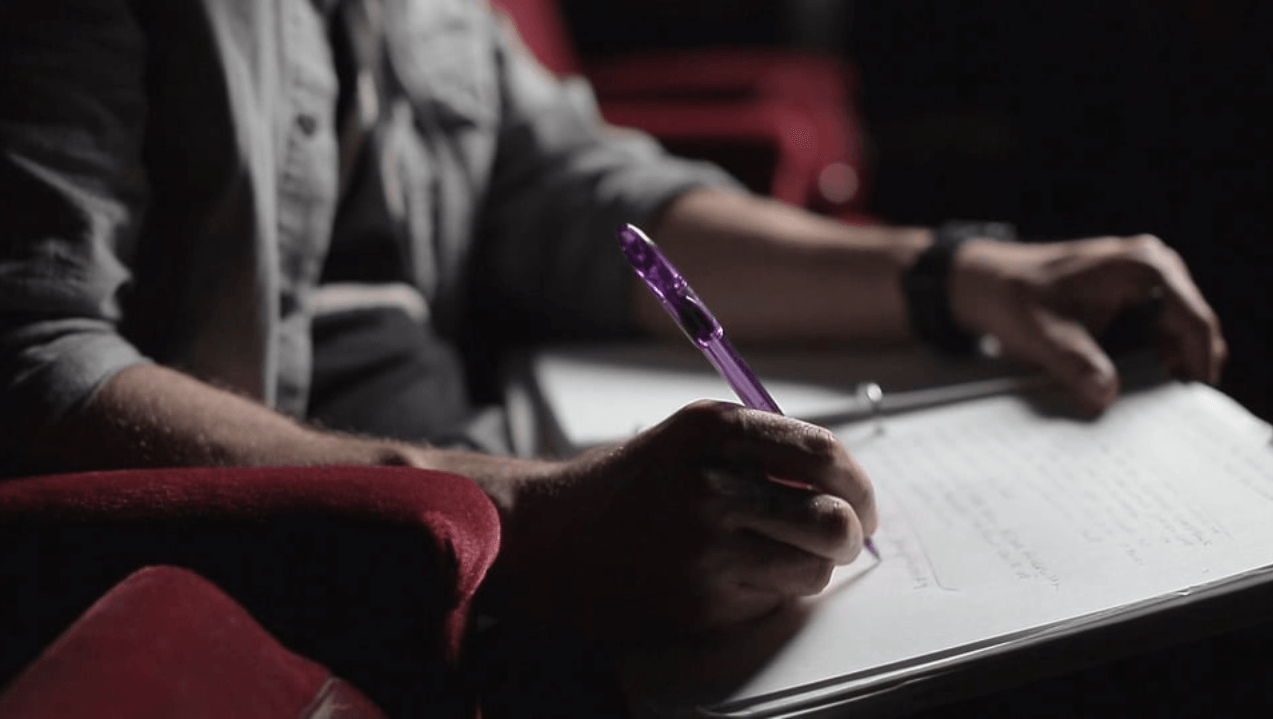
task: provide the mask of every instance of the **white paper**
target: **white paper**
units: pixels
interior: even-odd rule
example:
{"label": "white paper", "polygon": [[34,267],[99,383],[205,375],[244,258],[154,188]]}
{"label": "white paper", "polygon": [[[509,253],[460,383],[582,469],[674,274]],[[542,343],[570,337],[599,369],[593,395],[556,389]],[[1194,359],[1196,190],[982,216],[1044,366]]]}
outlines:
{"label": "white paper", "polygon": [[874,540],[884,559],[877,565],[866,555],[837,575],[800,631],[721,708],[725,713],[766,713],[790,698],[766,702],[766,694],[838,678],[845,679],[810,691],[832,692],[880,679],[879,668],[895,665],[898,672],[921,671],[925,660],[945,651],[993,646],[997,637],[1017,639],[1048,627],[1078,627],[1087,619],[1162,596],[1185,596],[1197,588],[1273,565],[1273,456],[1269,428],[1213,389],[1171,382],[1123,398],[1096,422],[1049,415],[1018,396],[993,397],[890,418],[882,435],[847,426],[839,430],[877,489],[882,527]]}

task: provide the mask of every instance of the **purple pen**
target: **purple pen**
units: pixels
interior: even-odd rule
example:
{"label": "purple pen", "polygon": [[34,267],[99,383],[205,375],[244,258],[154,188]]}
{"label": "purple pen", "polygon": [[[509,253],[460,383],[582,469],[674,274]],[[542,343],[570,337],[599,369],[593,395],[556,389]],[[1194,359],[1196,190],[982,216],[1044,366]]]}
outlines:
{"label": "purple pen", "polygon": [[[680,273],[648,236],[634,225],[628,224],[617,231],[622,250],[634,270],[694,345],[700,349],[747,407],[782,414],[779,407],[725,336],[723,328]],[[876,558],[881,557],[869,537],[865,542],[865,548]]]}
{"label": "purple pen", "polygon": [[728,341],[720,324],[693,291],[684,278],[647,236],[635,226],[629,224],[618,231],[621,247],[633,268],[688,337],[705,355],[740,398],[745,406],[781,414],[779,407]]}

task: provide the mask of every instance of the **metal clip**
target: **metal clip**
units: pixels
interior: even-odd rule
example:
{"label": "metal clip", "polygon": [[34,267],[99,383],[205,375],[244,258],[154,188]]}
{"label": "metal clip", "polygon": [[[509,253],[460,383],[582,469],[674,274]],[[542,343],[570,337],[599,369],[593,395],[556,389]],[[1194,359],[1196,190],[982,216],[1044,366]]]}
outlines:
{"label": "metal clip", "polygon": [[856,395],[860,405],[866,409],[871,420],[872,434],[878,435],[884,433],[883,410],[883,391],[879,384],[872,382],[865,382],[857,385],[856,390]]}

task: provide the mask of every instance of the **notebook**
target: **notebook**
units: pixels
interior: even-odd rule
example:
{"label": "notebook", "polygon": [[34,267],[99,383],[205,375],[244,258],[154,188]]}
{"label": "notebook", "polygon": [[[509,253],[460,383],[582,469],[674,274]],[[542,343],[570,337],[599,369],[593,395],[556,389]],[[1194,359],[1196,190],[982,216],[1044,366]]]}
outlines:
{"label": "notebook", "polygon": [[[1242,604],[1244,612],[1208,609],[1224,598],[1261,596],[1273,581],[1273,429],[1211,386],[1161,379],[1145,368],[1127,370],[1132,386],[1110,410],[1095,420],[1075,417],[1048,383],[993,362],[953,366],[911,350],[891,350],[868,357],[836,351],[757,359],[752,364],[788,415],[821,419],[840,436],[876,486],[881,525],[874,538],[881,560],[865,555],[837,572],[826,592],[776,616],[719,637],[632,654],[624,668],[646,714],[653,716],[802,717],[868,713],[903,694],[929,693],[935,702],[958,676],[1024,673],[1091,661],[1092,637],[1115,637],[1118,652],[1173,638],[1164,633],[1185,626],[1151,622],[1172,612],[1198,611],[1186,628],[1211,631],[1239,621],[1256,621],[1269,601]],[[654,422],[696,397],[732,395],[675,348],[566,348],[537,356],[528,371],[554,442],[577,446],[620,438]],[[859,389],[866,377],[880,378],[883,401],[866,401]]]}

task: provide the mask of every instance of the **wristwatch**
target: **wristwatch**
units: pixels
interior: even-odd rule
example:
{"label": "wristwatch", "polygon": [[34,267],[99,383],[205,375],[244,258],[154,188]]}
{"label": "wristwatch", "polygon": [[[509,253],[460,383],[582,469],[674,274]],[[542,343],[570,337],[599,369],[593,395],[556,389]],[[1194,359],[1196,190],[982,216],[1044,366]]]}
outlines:
{"label": "wristwatch", "polygon": [[957,325],[952,314],[950,298],[950,278],[954,257],[963,243],[973,238],[986,238],[1007,241],[1016,241],[1015,227],[1008,223],[996,222],[947,221],[934,230],[934,241],[902,275],[902,285],[912,330],[917,337],[934,348],[950,354],[969,354],[977,347],[978,338]]}

